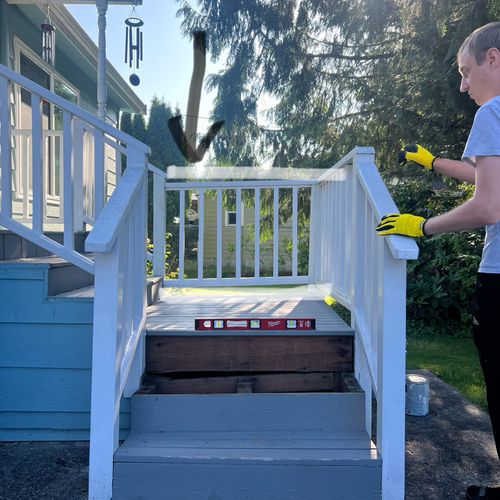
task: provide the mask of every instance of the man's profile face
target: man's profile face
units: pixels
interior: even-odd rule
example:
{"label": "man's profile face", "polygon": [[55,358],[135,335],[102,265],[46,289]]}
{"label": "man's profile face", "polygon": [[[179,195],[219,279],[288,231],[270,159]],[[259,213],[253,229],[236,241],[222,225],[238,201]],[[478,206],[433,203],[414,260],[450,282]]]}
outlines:
{"label": "man's profile face", "polygon": [[[462,77],[460,87],[461,92],[467,92],[472,99],[480,106],[482,105],[497,95],[498,85],[499,71],[494,71],[496,66],[500,63],[500,52],[496,49],[488,49],[485,60],[479,65],[474,56],[470,54],[466,50],[460,55],[458,60],[459,66],[459,71]],[[491,51],[495,51],[494,55]]]}

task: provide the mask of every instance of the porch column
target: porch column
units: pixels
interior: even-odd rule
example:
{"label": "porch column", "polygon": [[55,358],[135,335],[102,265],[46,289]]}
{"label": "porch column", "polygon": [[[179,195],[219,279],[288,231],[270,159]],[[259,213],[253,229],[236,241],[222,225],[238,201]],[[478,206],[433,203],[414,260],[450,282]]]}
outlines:
{"label": "porch column", "polygon": [[107,87],[106,36],[106,14],[108,6],[108,0],[97,0],[96,4],[98,12],[98,67],[97,90],[98,117],[104,121],[106,118]]}

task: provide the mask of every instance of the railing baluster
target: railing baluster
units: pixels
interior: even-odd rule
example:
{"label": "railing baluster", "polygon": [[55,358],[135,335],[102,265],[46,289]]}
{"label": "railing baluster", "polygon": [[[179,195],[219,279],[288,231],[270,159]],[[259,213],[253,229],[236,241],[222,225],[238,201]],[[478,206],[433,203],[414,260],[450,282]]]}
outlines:
{"label": "railing baluster", "polygon": [[153,197],[154,207],[153,236],[153,272],[154,276],[161,276],[164,280],[166,271],[165,269],[166,237],[166,197],[165,182],[164,178],[155,173],[153,175]]}
{"label": "railing baluster", "polygon": [[279,276],[279,187],[275,187],[273,199],[274,203],[273,210],[273,277],[276,278]]}
{"label": "railing baluster", "polygon": [[33,203],[32,207],[33,215],[33,230],[38,233],[43,233],[43,228],[44,211],[45,205],[44,200],[45,196],[44,181],[43,142],[41,106],[41,101],[39,96],[32,93],[31,98],[32,124],[32,177]]}
{"label": "railing baluster", "polygon": [[217,189],[217,236],[216,265],[217,269],[216,272],[216,276],[218,280],[222,279],[222,189]]}
{"label": "railing baluster", "polygon": [[7,217],[12,217],[12,168],[11,145],[10,100],[10,89],[11,85],[8,79],[1,76],[0,81],[0,95],[6,97],[4,101],[0,101],[0,142],[1,154],[0,158],[1,174],[2,200],[2,213]]}
{"label": "railing baluster", "polygon": [[72,130],[72,117],[67,111],[63,111],[63,170],[63,207],[64,233],[64,246],[71,251],[74,250],[74,205],[72,152],[73,135]]}
{"label": "railing baluster", "polygon": [[236,191],[236,236],[235,247],[236,245],[235,254],[235,271],[237,279],[241,278],[241,238],[242,234],[241,227],[241,220],[242,216],[241,209],[241,190],[239,187]]}
{"label": "railing baluster", "polygon": [[84,132],[82,126],[81,120],[75,117],[73,119],[73,185],[74,207],[74,226],[77,231],[81,231],[83,227],[84,201],[83,196],[83,136]]}
{"label": "railing baluster", "polygon": [[204,188],[199,190],[198,211],[199,220],[198,233],[198,250],[197,254],[198,272],[198,279],[201,280],[203,279],[204,269],[204,225],[205,217],[204,213],[205,201],[205,192]]}
{"label": "railing baluster", "polygon": [[180,208],[179,211],[180,216],[179,217],[179,278],[182,282],[184,279],[185,257],[185,196],[188,191],[183,189],[179,193]]}
{"label": "railing baluster", "polygon": [[261,209],[260,196],[261,192],[259,188],[255,188],[255,202],[254,200],[255,207],[254,223],[255,235],[255,239],[254,246],[255,244],[254,267],[254,274],[255,278],[260,278],[260,207]]}
{"label": "railing baluster", "polygon": [[95,196],[94,204],[95,209],[94,218],[96,221],[105,203],[105,166],[104,143],[104,135],[102,131],[96,129],[94,132],[94,159],[95,171],[94,181],[95,185],[94,190]]}
{"label": "railing baluster", "polygon": [[292,276],[297,278],[298,274],[298,188],[294,187],[292,190]]}
{"label": "railing baluster", "polygon": [[19,167],[22,173],[23,199],[23,217],[26,222],[29,218],[30,192],[30,182],[31,176],[30,169],[29,152],[30,144],[28,136],[23,135],[19,137],[20,142],[21,146],[20,159],[20,163],[21,163]]}

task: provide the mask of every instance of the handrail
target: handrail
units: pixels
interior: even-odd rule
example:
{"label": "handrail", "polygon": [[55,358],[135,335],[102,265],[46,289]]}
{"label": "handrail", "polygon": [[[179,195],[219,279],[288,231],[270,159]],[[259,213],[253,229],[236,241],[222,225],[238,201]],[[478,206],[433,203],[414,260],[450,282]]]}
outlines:
{"label": "handrail", "polygon": [[114,137],[120,142],[124,142],[131,145],[143,154],[150,154],[150,148],[145,144],[101,120],[94,115],[46,89],[40,85],[17,73],[5,66],[0,64],[0,74],[10,80],[20,85],[31,92],[36,94],[60,108],[79,118],[83,121],[89,123],[96,128]]}
{"label": "handrail", "polygon": [[144,170],[140,168],[129,167],[125,171],[121,178],[119,183],[108,202],[104,207],[96,222],[94,227],[85,241],[85,248],[87,252],[94,253],[106,253],[111,251],[117,239],[118,233],[122,226],[131,209],[132,204],[135,199],[143,181]]}
{"label": "handrail", "polygon": [[[313,283],[321,285],[351,312],[351,325],[355,332],[355,374],[366,394],[366,429],[371,434],[372,390],[377,400],[377,448],[382,458],[382,499],[404,498],[405,346],[406,312],[406,260],[417,258],[418,248],[414,240],[400,236],[378,237],[374,228],[382,215],[398,211],[376,167],[373,148],[356,148],[334,165],[331,170],[319,178],[318,184],[313,190],[311,230],[310,276]],[[345,172],[343,181],[335,183],[333,173],[341,170]]]}

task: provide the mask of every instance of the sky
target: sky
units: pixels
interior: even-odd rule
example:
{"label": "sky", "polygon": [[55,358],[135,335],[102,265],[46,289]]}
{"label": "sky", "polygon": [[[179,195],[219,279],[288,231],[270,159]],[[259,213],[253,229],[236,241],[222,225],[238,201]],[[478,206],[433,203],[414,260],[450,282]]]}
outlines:
{"label": "sky", "polygon": [[[141,82],[138,87],[133,87],[134,91],[148,107],[155,95],[175,107],[179,106],[182,114],[186,113],[188,95],[193,67],[193,49],[191,40],[182,36],[180,29],[180,19],[176,18],[176,12],[179,4],[173,0],[143,0],[143,5],[136,6],[136,14],[145,22],[142,27],[144,43],[143,60],[136,74],[140,77]],[[125,20],[132,11],[132,6],[109,5],[107,15],[107,36],[106,40],[108,61],[113,65],[127,82],[134,71],[124,62],[125,50]],[[65,5],[73,16],[97,45],[97,10],[95,5]],[[199,127],[201,133],[209,124],[208,118],[215,93],[209,94],[204,85],[201,98]],[[223,67],[212,64],[208,53],[205,77]]]}

